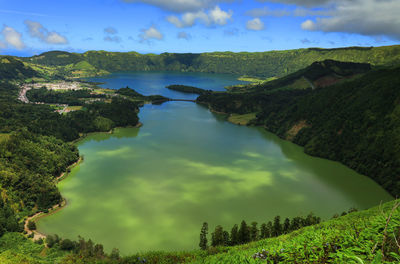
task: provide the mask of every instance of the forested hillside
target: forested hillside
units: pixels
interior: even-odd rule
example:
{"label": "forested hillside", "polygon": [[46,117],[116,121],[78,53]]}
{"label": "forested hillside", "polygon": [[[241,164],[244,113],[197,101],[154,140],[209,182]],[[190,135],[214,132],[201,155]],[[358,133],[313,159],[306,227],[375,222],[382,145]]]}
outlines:
{"label": "forested hillside", "polygon": [[[252,124],[262,126],[281,137],[285,138],[305,147],[305,152],[312,155],[339,161],[361,173],[367,175],[376,181],[395,196],[400,194],[400,106],[400,67],[373,70],[359,77],[332,85],[315,89],[298,89],[275,90],[265,89],[265,85],[261,85],[248,92],[236,93],[210,93],[199,97],[198,102],[207,104],[214,110],[220,112],[242,114],[257,113],[256,117]],[[301,71],[302,76],[308,72]]]}
{"label": "forested hillside", "polygon": [[230,52],[219,52],[196,54],[189,53],[185,54],[163,53],[159,55],[151,54],[140,54],[136,52],[121,52],[89,51],[82,54],[56,51],[48,52],[29,58],[20,58],[29,63],[52,66],[71,66],[83,61],[87,63],[87,67],[93,67],[99,71],[104,70],[109,72],[128,71],[151,71],[155,70],[203,72],[216,73],[227,73],[241,75],[261,76],[265,77],[278,76],[283,76],[301,69],[311,64],[316,61],[320,61],[328,59],[343,61],[365,63],[369,63],[375,66],[382,65],[394,65],[400,62],[400,46],[389,46],[385,47],[372,47],[368,48],[356,47],[333,49],[321,49],[315,48],[281,51],[255,52],[251,53],[247,52],[236,53]]}
{"label": "forested hillside", "polygon": [[[26,104],[17,100],[19,88],[16,83],[41,75],[12,57],[1,57],[0,74],[2,78],[0,82],[0,230],[0,236],[7,232],[23,232],[24,217],[40,211],[45,211],[57,204],[62,203],[62,198],[56,186],[56,179],[70,165],[78,160],[79,156],[77,147],[68,141],[76,140],[87,132],[108,131],[117,126],[135,126],[138,122],[138,105],[131,101],[116,97],[107,102],[95,102],[84,106],[83,110],[77,111],[63,115],[56,113],[50,105],[40,104]],[[66,99],[76,101],[81,96],[83,92],[73,91],[60,94],[64,96],[57,96],[46,90],[47,100],[53,95],[58,100]]]}

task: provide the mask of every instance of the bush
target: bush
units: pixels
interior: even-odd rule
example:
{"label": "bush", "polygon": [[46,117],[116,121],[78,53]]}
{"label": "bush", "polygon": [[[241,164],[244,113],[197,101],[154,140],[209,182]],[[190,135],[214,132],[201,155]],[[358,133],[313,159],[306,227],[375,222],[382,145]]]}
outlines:
{"label": "bush", "polygon": [[29,230],[36,230],[37,227],[36,226],[35,222],[31,220],[27,223],[29,224],[27,225]]}
{"label": "bush", "polygon": [[60,243],[60,249],[63,250],[69,251],[74,249],[74,242],[70,241],[72,240],[67,239],[63,239]]}

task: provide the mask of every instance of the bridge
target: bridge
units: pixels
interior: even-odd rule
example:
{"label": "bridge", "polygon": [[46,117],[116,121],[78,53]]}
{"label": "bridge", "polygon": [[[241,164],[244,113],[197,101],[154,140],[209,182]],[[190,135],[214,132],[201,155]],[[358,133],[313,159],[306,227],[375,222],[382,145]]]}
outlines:
{"label": "bridge", "polygon": [[196,100],[184,99],[168,99],[168,101],[177,101],[192,102],[196,102]]}

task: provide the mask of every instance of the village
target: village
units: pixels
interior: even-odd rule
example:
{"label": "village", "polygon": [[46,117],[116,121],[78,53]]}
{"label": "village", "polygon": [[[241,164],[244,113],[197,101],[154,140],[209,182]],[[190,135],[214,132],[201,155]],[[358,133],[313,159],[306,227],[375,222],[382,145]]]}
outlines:
{"label": "village", "polygon": [[[72,82],[62,81],[59,82],[45,83],[41,83],[23,84],[19,87],[21,87],[18,98],[21,101],[25,103],[46,104],[42,102],[30,102],[26,94],[29,90],[34,89],[39,89],[44,87],[49,90],[53,90],[62,92],[63,91],[67,91],[87,89],[94,90],[83,83],[75,81]],[[67,104],[50,104],[55,107],[55,111],[61,114],[71,112],[79,109],[76,107],[71,107]],[[100,100],[97,98],[93,98],[92,100]]]}

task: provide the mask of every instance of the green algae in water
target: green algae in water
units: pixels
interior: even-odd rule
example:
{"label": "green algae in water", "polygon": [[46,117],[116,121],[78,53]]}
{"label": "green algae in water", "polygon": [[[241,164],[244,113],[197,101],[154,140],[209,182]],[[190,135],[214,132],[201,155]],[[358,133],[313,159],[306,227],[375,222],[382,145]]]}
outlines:
{"label": "green algae in water", "polygon": [[47,234],[58,234],[64,238],[76,239],[79,235],[103,244],[109,252],[115,246],[125,255],[147,250],[188,250],[198,248],[199,232],[203,222],[207,220],[212,230],[218,223],[229,229],[241,220],[263,222],[271,220],[274,216],[291,217],[312,212],[325,218],[353,207],[364,209],[392,199],[390,195],[370,179],[355,172],[338,163],[305,155],[300,147],[282,140],[260,128],[242,127],[228,123],[221,116],[211,113],[204,107],[188,102],[170,102],[159,106],[147,105],[141,109],[140,117],[143,127],[119,129],[113,134],[94,134],[79,142],[79,149],[85,159],[81,165],[73,169],[71,175],[59,184],[62,195],[68,200],[68,206],[55,214],[41,219],[38,223],[38,229]]}

